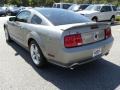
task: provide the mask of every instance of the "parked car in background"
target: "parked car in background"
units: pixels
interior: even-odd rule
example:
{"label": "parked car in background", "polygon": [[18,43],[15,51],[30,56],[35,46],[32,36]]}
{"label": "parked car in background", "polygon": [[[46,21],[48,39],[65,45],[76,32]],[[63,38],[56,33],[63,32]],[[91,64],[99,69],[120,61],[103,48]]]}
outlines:
{"label": "parked car in background", "polygon": [[117,7],[117,11],[120,11],[120,7]]}
{"label": "parked car in background", "polygon": [[9,16],[10,15],[14,16],[18,14],[21,10],[25,9],[26,8],[22,6],[20,7],[15,6],[12,6],[8,7],[8,8],[7,12]]}
{"label": "parked car in background", "polygon": [[79,11],[80,11],[85,9],[91,4],[75,4],[71,5],[68,9],[69,10],[76,11],[74,12]]}
{"label": "parked car in background", "polygon": [[25,7],[21,10],[28,9],[32,9],[32,7],[28,6],[29,7]]}
{"label": "parked car in background", "polygon": [[62,9],[50,8],[36,8],[34,9],[24,10],[19,13],[16,17],[12,17],[5,23],[4,27],[6,39],[8,42],[12,40],[16,41],[19,44],[28,50],[29,50],[33,63],[38,67],[42,67],[44,66],[46,62],[50,62],[60,66],[70,68],[76,65],[87,63],[94,60],[101,58],[103,55],[107,55],[109,52],[111,48],[113,41],[113,37],[112,37],[110,25],[103,23],[98,22],[94,22],[81,15],[79,15],[73,12],[66,10]]}
{"label": "parked car in background", "polygon": [[2,15],[6,16],[6,9],[2,7],[0,7],[0,16],[4,16]]}
{"label": "parked car in background", "polygon": [[117,7],[117,15],[120,16],[120,7]]}
{"label": "parked car in background", "polygon": [[4,6],[2,7],[4,11],[5,10],[7,13],[7,6]]}
{"label": "parked car in background", "polygon": [[53,8],[56,8],[67,9],[73,4],[71,3],[54,3],[53,6]]}
{"label": "parked car in background", "polygon": [[94,4],[96,5],[91,5],[86,8],[86,9],[82,11],[78,11],[77,13],[85,16],[94,21],[104,21],[108,20],[112,22],[110,23],[114,23],[116,14],[117,14],[116,9],[117,11],[116,6],[114,6],[110,4],[111,5],[107,4]]}

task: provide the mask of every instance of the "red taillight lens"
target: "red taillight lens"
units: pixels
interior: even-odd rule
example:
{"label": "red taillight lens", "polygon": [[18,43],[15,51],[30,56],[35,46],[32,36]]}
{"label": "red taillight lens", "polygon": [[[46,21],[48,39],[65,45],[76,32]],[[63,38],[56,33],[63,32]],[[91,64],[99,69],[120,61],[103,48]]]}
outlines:
{"label": "red taillight lens", "polygon": [[64,37],[64,45],[66,48],[70,48],[75,47],[81,45],[82,45],[83,41],[82,42],[82,38],[80,34],[72,34],[74,35],[69,35]]}
{"label": "red taillight lens", "polygon": [[106,30],[105,28],[105,37],[106,39],[110,37],[111,37],[112,33],[111,35],[111,28],[107,28]]}

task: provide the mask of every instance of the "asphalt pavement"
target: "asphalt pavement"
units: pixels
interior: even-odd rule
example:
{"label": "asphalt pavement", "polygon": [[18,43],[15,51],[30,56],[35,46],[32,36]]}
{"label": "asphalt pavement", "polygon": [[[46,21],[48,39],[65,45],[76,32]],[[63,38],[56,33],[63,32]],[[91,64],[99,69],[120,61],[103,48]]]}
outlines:
{"label": "asphalt pavement", "polygon": [[104,56],[102,59],[83,65],[76,68],[74,70],[66,69],[50,64],[45,68],[43,69],[39,69],[34,66],[30,58],[30,56],[28,52],[14,42],[10,43],[11,44],[6,43],[5,38],[3,27],[4,21],[5,23],[8,18],[9,17],[0,17],[0,90],[120,90],[120,25],[116,25],[112,26],[112,31],[114,38],[114,43],[109,55],[108,56]]}

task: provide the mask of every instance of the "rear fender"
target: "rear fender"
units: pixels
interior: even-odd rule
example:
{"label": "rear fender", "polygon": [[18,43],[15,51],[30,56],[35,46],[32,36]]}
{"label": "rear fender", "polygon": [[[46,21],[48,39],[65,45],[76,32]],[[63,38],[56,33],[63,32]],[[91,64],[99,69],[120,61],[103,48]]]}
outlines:
{"label": "rear fender", "polygon": [[44,56],[46,56],[45,47],[44,43],[43,42],[42,38],[39,34],[35,32],[32,32],[28,34],[27,37],[27,38],[26,42],[27,40],[26,44],[28,48],[29,46],[29,40],[32,39],[36,41],[40,48]]}

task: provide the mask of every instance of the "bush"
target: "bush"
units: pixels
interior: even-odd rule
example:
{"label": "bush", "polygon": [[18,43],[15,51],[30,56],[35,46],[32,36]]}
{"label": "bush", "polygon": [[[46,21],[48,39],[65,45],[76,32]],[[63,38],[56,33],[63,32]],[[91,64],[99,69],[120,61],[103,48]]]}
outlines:
{"label": "bush", "polygon": [[120,21],[120,16],[116,16],[116,21]]}

